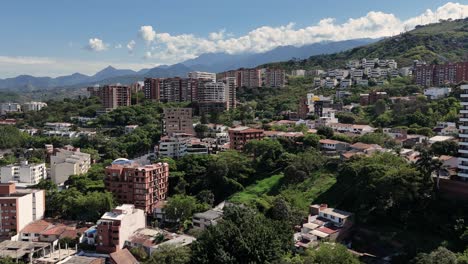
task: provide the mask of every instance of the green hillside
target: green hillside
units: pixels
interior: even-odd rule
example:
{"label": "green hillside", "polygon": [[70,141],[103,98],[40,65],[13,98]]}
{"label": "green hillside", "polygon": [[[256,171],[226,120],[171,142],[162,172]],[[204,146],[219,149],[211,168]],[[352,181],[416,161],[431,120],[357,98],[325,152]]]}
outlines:
{"label": "green hillside", "polygon": [[410,66],[413,60],[423,60],[429,62],[438,62],[438,63],[468,60],[468,18],[451,21],[445,21],[424,26],[418,26],[414,30],[392,37],[386,38],[376,43],[333,54],[313,56],[306,60],[296,61],[292,60],[285,62],[274,63],[263,65],[266,67],[280,67],[288,70],[301,68],[303,69],[326,68],[343,67],[347,60],[353,59],[370,58],[378,58],[395,59],[399,64],[399,66]]}

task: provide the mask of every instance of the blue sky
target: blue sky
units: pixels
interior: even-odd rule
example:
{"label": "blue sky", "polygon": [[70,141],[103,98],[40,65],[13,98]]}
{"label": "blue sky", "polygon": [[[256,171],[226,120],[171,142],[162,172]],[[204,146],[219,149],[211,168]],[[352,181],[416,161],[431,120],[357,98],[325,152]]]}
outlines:
{"label": "blue sky", "polygon": [[329,0],[325,1],[305,0],[238,0],[234,2],[206,0],[193,1],[183,0],[143,0],[139,1],[117,0],[54,0],[36,1],[15,0],[1,2],[0,10],[0,78],[24,74],[56,76],[76,72],[92,74],[109,64],[122,68],[136,69],[180,62],[206,52],[225,52],[229,53],[264,52],[281,45],[292,45],[299,46],[325,40],[339,40],[363,37],[379,37],[393,35],[421,23],[429,23],[441,18],[456,18],[468,16],[468,0],[460,0],[451,2],[439,0],[396,0],[388,1],[352,0]]}

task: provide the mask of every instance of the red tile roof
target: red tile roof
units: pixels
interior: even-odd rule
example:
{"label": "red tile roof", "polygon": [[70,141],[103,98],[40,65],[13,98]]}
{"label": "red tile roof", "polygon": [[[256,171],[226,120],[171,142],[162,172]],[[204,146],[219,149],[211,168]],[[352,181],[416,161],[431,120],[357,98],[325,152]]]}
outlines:
{"label": "red tile roof", "polygon": [[52,224],[46,221],[42,220],[39,220],[29,224],[23,228],[20,232],[21,233],[34,233],[38,234],[49,228],[53,226]]}
{"label": "red tile roof", "polygon": [[116,252],[110,254],[110,257],[113,262],[117,264],[137,264],[139,263],[136,259],[130,252],[128,249],[123,249]]}

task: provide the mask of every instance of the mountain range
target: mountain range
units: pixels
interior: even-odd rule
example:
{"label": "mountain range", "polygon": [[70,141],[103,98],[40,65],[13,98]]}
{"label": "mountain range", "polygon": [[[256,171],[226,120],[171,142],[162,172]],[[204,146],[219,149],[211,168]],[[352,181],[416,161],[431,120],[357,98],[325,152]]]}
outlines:
{"label": "mountain range", "polygon": [[38,90],[46,90],[59,87],[80,87],[97,84],[117,83],[128,84],[136,81],[141,80],[145,77],[185,77],[189,71],[201,71],[218,72],[245,67],[254,67],[266,63],[283,61],[293,59],[306,59],[314,55],[336,53],[372,43],[378,41],[375,39],[355,39],[335,42],[323,42],[306,45],[300,47],[290,46],[282,46],[263,53],[249,54],[205,53],[196,58],[172,65],[164,65],[149,69],[143,69],[139,71],[135,71],[127,69],[119,69],[109,66],[102,70],[91,76],[86,75],[79,73],[54,78],[48,77],[36,77],[29,75],[22,75],[12,78],[0,79],[0,89],[28,92]]}

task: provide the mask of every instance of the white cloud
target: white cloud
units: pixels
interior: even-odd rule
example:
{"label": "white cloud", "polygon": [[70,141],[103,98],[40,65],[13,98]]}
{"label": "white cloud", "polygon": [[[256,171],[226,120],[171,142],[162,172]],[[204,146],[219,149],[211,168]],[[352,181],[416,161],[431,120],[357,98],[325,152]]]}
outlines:
{"label": "white cloud", "polygon": [[139,32],[141,37],[148,43],[152,43],[150,54],[146,54],[145,59],[151,58],[161,63],[174,63],[195,57],[203,53],[214,52],[225,52],[230,54],[266,52],[279,46],[291,45],[298,46],[324,41],[336,41],[360,38],[377,38],[395,35],[407,30],[413,29],[416,25],[436,22],[440,19],[459,19],[461,13],[468,17],[468,5],[449,2],[433,11],[428,9],[422,14],[405,20],[401,20],[393,14],[376,11],[372,11],[360,18],[351,18],[339,25],[334,18],[324,18],[316,24],[297,29],[293,23],[277,27],[264,26],[255,29],[242,36],[235,37],[225,34],[225,30],[209,33],[207,38],[200,37],[190,34],[172,35],[168,33],[156,33],[151,26],[142,26]]}
{"label": "white cloud", "polygon": [[0,56],[0,78],[16,77],[19,73],[23,74],[27,74],[35,76],[47,76],[54,77],[66,75],[78,72],[89,75],[92,75],[101,70],[109,65],[122,69],[128,69],[139,70],[143,68],[150,68],[158,66],[159,64],[147,62],[143,63],[133,63],[131,62],[125,63],[114,61],[100,61],[78,60],[71,60],[59,58],[37,57],[24,57]]}
{"label": "white cloud", "polygon": [[121,49],[123,47],[122,44],[119,43],[115,45],[116,50],[117,49]]}
{"label": "white cloud", "polygon": [[225,35],[226,31],[227,30],[223,29],[217,32],[213,32],[209,34],[209,39],[213,41],[215,41],[220,40],[225,38]]}
{"label": "white cloud", "polygon": [[148,44],[149,44],[154,41],[154,40],[156,36],[156,32],[154,31],[152,26],[148,25],[144,26],[141,26],[139,32],[139,36]]}
{"label": "white cloud", "polygon": [[107,50],[108,46],[108,45],[104,43],[101,39],[97,38],[92,38],[88,40],[88,45],[85,46],[86,49],[91,51],[95,51],[97,52]]}
{"label": "white cloud", "polygon": [[133,40],[132,40],[126,45],[126,49],[127,48],[129,53],[133,53],[133,51],[136,45],[136,42]]}

